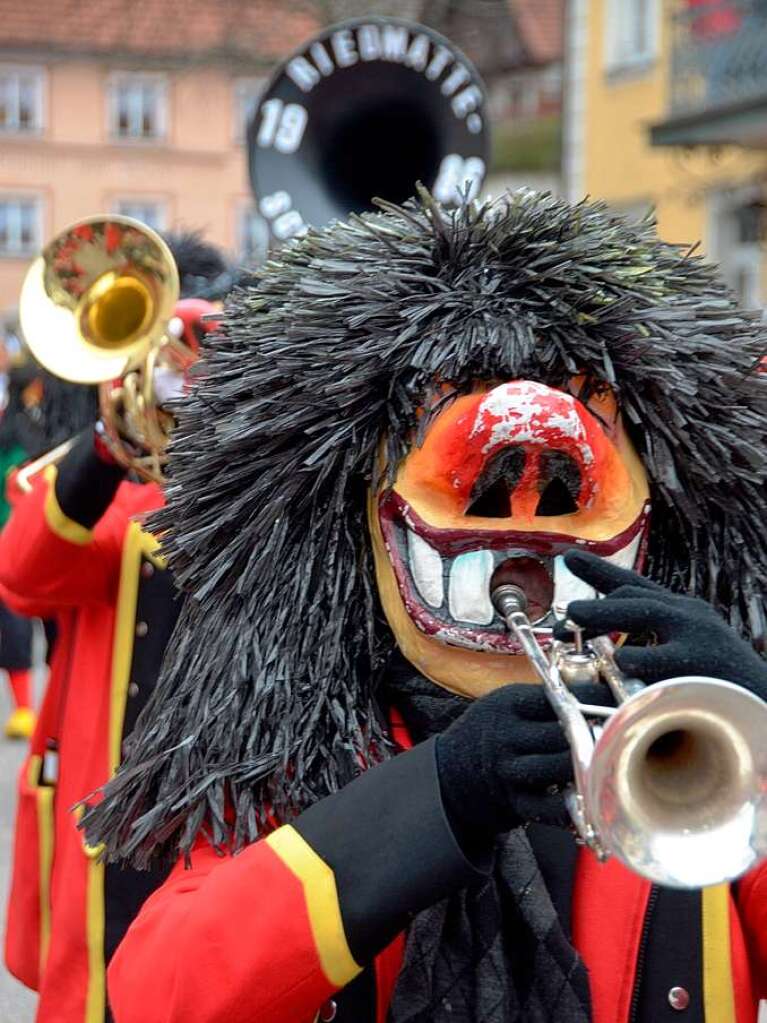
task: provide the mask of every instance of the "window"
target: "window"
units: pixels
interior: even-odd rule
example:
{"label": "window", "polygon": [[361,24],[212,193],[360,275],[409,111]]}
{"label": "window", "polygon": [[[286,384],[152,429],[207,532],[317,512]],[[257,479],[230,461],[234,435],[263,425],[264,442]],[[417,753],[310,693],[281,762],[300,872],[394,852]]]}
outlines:
{"label": "window", "polygon": [[658,0],[607,0],[605,41],[606,49],[606,67],[608,72],[625,70],[648,64],[657,57],[659,12]]}
{"label": "window", "polygon": [[563,82],[562,65],[553,65],[544,71],[542,78],[542,93],[546,100],[559,102],[562,98]]}
{"label": "window", "polygon": [[8,257],[28,257],[37,253],[42,243],[42,208],[40,199],[30,197],[0,197],[0,255]]}
{"label": "window", "polygon": [[120,74],[114,76],[110,83],[110,132],[113,138],[125,140],[159,140],[165,138],[166,132],[167,88],[165,78],[157,75]]}
{"label": "window", "polygon": [[248,126],[263,93],[266,84],[264,79],[256,78],[238,79],[235,85],[234,123],[235,127],[235,141],[242,142],[246,138]]}
{"label": "window", "polygon": [[721,276],[733,291],[738,302],[746,308],[759,309],[765,306],[762,280],[763,248],[764,200],[758,189],[744,189],[712,193],[709,199],[709,235],[707,248],[711,259],[719,264]]}
{"label": "window", "polygon": [[252,203],[240,208],[237,229],[237,243],[238,257],[244,265],[260,263],[266,257],[269,241],[269,231],[267,223]]}
{"label": "window", "polygon": [[725,205],[720,213],[719,236],[720,243],[719,262],[722,275],[735,294],[739,304],[747,308],[759,308],[762,304],[761,272],[762,268],[762,252],[760,242],[760,218],[755,214],[756,203]]}
{"label": "window", "polygon": [[534,117],[539,114],[539,91],[540,81],[536,75],[532,74],[523,76],[521,83],[522,88],[521,99],[521,115],[527,117]]}
{"label": "window", "polygon": [[0,130],[4,133],[33,134],[39,133],[43,126],[43,72],[37,69],[0,68]]}
{"label": "window", "polygon": [[160,201],[137,199],[117,200],[114,206],[114,212],[140,221],[157,232],[165,229],[167,220],[165,204]]}

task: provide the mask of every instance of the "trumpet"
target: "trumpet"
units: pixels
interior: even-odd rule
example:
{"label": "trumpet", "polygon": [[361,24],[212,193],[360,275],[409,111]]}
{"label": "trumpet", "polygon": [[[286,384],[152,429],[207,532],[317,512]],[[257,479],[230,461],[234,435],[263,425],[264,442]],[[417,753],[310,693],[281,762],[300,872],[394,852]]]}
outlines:
{"label": "trumpet", "polygon": [[[526,613],[528,601],[521,587],[505,583],[492,588],[491,601],[533,666],[570,744],[575,780],[564,796],[578,837],[603,861],[613,855],[629,868],[657,884],[684,889],[699,888],[738,878],[767,854],[767,704],[748,691],[725,680],[701,676],[671,678],[649,686],[624,676],[615,662],[613,643],[605,635],[585,643],[580,628],[569,622],[573,642],[554,642],[548,655],[540,645]],[[616,703],[613,708],[580,704],[568,687],[576,682],[605,681]]]}
{"label": "trumpet", "polygon": [[[161,408],[154,390],[154,369],[159,365],[183,368],[189,354],[169,330],[180,288],[174,257],[161,237],[137,220],[116,215],[89,217],[70,226],[53,239],[30,266],[22,287],[19,309],[24,338],[37,361],[56,376],[75,383],[99,384],[101,417],[105,428],[105,437],[117,461],[149,480],[161,482],[172,416]],[[63,446],[45,457],[48,465],[66,452]]]}

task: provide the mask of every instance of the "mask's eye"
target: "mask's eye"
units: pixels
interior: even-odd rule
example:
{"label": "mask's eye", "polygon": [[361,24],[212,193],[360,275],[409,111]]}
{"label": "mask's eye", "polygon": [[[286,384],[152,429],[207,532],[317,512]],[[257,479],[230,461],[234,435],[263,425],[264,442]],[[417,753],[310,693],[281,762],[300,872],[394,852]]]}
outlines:
{"label": "mask's eye", "polygon": [[474,485],[471,495],[471,502],[466,512],[466,516],[477,516],[493,518],[508,518],[512,515],[511,496],[521,478],[525,463],[525,450],[517,446],[504,449],[487,462]]}
{"label": "mask's eye", "polygon": [[556,451],[548,451],[541,456],[540,497],[536,511],[536,517],[551,517],[572,514],[578,511],[578,499],[581,488],[581,476],[579,467],[573,458],[564,452]]}

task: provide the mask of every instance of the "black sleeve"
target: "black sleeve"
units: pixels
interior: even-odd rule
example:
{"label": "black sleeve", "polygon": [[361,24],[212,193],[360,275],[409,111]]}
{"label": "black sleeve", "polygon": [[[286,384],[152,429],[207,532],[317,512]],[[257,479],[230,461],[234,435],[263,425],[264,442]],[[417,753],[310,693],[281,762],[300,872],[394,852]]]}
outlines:
{"label": "black sleeve", "polygon": [[299,816],[293,826],[334,872],[346,938],[355,961],[366,964],[406,926],[408,917],[435,903],[456,890],[481,882],[485,875],[465,858],[450,828],[441,799],[434,743],[432,739],[370,770],[337,793],[317,803]]}
{"label": "black sleeve", "polygon": [[126,475],[126,469],[116,464],[110,465],[97,455],[94,444],[94,429],[90,426],[78,436],[73,446],[59,464],[55,484],[55,495],[62,512],[70,519],[88,529],[92,528],[104,514],[111,503],[119,485]]}

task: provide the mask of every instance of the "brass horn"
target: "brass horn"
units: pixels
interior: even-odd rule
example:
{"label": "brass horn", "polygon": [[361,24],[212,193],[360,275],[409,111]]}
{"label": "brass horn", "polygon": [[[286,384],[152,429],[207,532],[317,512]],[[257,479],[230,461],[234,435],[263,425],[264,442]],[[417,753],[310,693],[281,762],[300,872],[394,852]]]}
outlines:
{"label": "brass horn", "polygon": [[[550,657],[543,650],[526,615],[527,599],[519,586],[504,583],[494,588],[490,599],[535,669],[572,748],[575,784],[565,797],[577,832],[602,860],[614,855],[632,870],[658,884],[679,888],[698,888],[738,878],[767,854],[767,704],[748,691],[722,679],[694,676],[669,679],[646,687],[623,676],[614,660],[612,642],[605,636],[584,644],[577,626],[573,626],[574,643],[554,643]],[[594,681],[600,678],[608,684],[618,706],[612,707],[580,705],[567,685],[577,681]]]}
{"label": "brass horn", "polygon": [[484,85],[472,64],[450,41],[427,27],[394,18],[372,17],[352,20],[330,27],[304,44],[275,71],[249,124],[247,143],[251,186],[274,239],[281,241],[302,233],[308,225],[319,226],[371,208],[374,197],[401,203],[413,196],[420,181],[444,204],[458,203],[477,194],[485,174],[489,146]]}
{"label": "brass horn", "polygon": [[171,251],[158,234],[136,220],[118,215],[90,217],[71,225],[49,242],[27,272],[20,296],[20,317],[25,339],[33,355],[49,372],[66,380],[86,384],[100,384],[101,412],[108,442],[117,458],[146,478],[161,481],[164,450],[172,418],[158,407],[153,387],[153,365],[177,344],[167,333],[179,292],[178,272]]}

